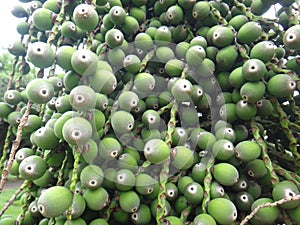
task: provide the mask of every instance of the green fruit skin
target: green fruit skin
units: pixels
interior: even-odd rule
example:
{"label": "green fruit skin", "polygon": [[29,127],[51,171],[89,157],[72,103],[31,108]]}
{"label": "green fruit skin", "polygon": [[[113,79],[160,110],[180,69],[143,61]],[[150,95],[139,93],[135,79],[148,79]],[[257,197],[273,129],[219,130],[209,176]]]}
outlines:
{"label": "green fruit skin", "polygon": [[185,189],[184,195],[188,201],[189,203],[193,204],[197,204],[201,203],[204,195],[203,194],[203,187],[199,184],[197,182],[193,182],[189,184],[188,184]]}
{"label": "green fruit skin", "polygon": [[230,200],[223,198],[218,198],[211,200],[208,204],[208,213],[214,218],[217,223],[222,224],[230,224],[234,222],[237,218],[237,210],[235,205]]}
{"label": "green fruit skin", "polygon": [[239,42],[243,44],[249,44],[254,41],[258,39],[261,35],[263,31],[261,27],[258,23],[251,21],[250,21],[241,26],[238,32],[237,37]]}
{"label": "green fruit skin", "polygon": [[91,5],[85,4],[81,4],[77,5],[73,12],[73,15],[74,21],[78,27],[89,32],[90,32],[95,29],[97,25],[99,20],[97,12]]}
{"label": "green fruit skin", "polygon": [[96,104],[96,94],[93,89],[88,86],[84,85],[79,85],[71,90],[70,95],[70,103],[74,109],[78,110],[79,111],[86,111],[92,109],[94,109]]}
{"label": "green fruit skin", "polygon": [[28,46],[27,55],[27,56],[29,60],[33,65],[42,69],[45,68],[49,67],[54,63],[55,59],[55,54],[50,45],[46,43],[38,41],[33,43]]}
{"label": "green fruit skin", "polygon": [[234,147],[232,142],[228,140],[224,139],[219,139],[221,140],[217,140],[213,146],[212,151],[214,155],[215,155],[217,159],[225,161],[231,158],[234,154]]}
{"label": "green fruit skin", "polygon": [[194,223],[194,225],[217,225],[216,222],[212,216],[208,214],[197,214],[199,215],[195,216],[193,221]]}
{"label": "green fruit skin", "polygon": [[81,183],[84,188],[95,189],[99,187],[102,184],[104,175],[102,170],[99,166],[95,165],[88,165],[81,171],[80,175],[80,179]]}
{"label": "green fruit skin", "polygon": [[263,61],[262,61],[258,59],[250,59],[244,63],[242,67],[242,73],[244,78],[249,81],[258,81],[262,79],[260,78],[263,78],[267,72],[267,69]]}
{"label": "green fruit skin", "polygon": [[19,173],[22,178],[31,181],[37,179],[41,177],[42,177],[46,170],[47,166],[46,161],[40,157],[36,155],[33,155],[29,156],[23,160],[22,161],[19,166]]}
{"label": "green fruit skin", "polygon": [[253,160],[259,157],[261,153],[261,149],[259,145],[255,142],[246,140],[246,141],[239,142],[235,147],[235,150],[236,156],[244,162],[248,162]]}
{"label": "green fruit skin", "polygon": [[34,103],[38,104],[42,104],[46,103],[53,97],[54,93],[54,88],[52,84],[48,81],[40,78],[37,78],[32,80],[27,84],[26,89],[26,95],[28,99]]}
{"label": "green fruit skin", "polygon": [[[57,217],[61,215],[71,206],[72,202],[72,193],[67,188],[60,186],[54,186],[45,190],[38,199],[37,205],[40,212],[44,217],[50,218]],[[59,202],[61,204],[56,204]]]}
{"label": "green fruit skin", "polygon": [[297,207],[289,210],[288,209],[288,214],[293,222],[296,224],[299,224],[300,223],[300,219],[299,215],[300,211],[300,206]]}
{"label": "green fruit skin", "polygon": [[219,163],[214,166],[213,171],[214,178],[221,184],[225,186],[230,186],[238,182],[239,177],[239,173],[237,169],[232,165],[228,163]]}
{"label": "green fruit skin", "polygon": [[275,47],[273,43],[269,41],[262,41],[258,43],[251,49],[250,56],[250,58],[254,58],[259,59],[265,63],[271,60],[275,55]]}
{"label": "green fruit skin", "polygon": [[[273,207],[269,207],[260,209],[259,210],[253,219],[259,223],[260,224],[274,224],[277,219],[279,216],[280,212],[277,206]],[[259,205],[266,203],[273,203],[274,201],[273,199],[267,198],[260,198],[256,200],[252,203],[251,210],[253,210]],[[251,220],[250,221],[251,223]]]}
{"label": "green fruit skin", "polygon": [[255,104],[247,102],[246,100],[240,100],[236,105],[236,114],[240,119],[245,120],[250,120],[255,117],[256,113],[257,113],[257,109]]}
{"label": "green fruit skin", "polygon": [[102,187],[98,187],[97,189],[88,189],[84,192],[83,196],[86,202],[88,208],[92,210],[100,210],[104,208],[107,204],[109,199],[109,195],[107,191]]}
{"label": "green fruit skin", "polygon": [[276,97],[288,97],[292,95],[296,87],[296,83],[289,75],[285,74],[278,74],[270,78],[267,84],[267,90],[269,93],[270,94]]}
{"label": "green fruit skin", "polygon": [[64,46],[59,47],[56,52],[56,63],[61,67],[66,70],[71,70],[73,69],[71,63],[71,59],[73,54],[76,50],[76,49],[70,46],[62,45]]}
{"label": "green fruit skin", "polygon": [[300,48],[300,43],[299,39],[300,35],[300,25],[297,24],[297,25],[292,26],[285,31],[283,38],[283,42],[287,48],[293,49],[295,50],[299,50]]}
{"label": "green fruit skin", "polygon": [[262,99],[265,94],[266,90],[265,84],[263,82],[259,81],[255,82],[247,82],[242,85],[240,89],[240,94],[243,99],[250,103],[255,103],[261,99]]}
{"label": "green fruit skin", "polygon": [[170,149],[168,145],[163,141],[159,139],[151,139],[145,144],[144,149],[144,154],[147,160],[154,164],[159,164],[163,162],[169,158],[170,154]]}
{"label": "green fruit skin", "polygon": [[136,212],[131,215],[131,220],[133,224],[138,225],[146,225],[150,223],[151,219],[151,211],[148,205],[144,204],[141,204],[139,208]]}
{"label": "green fruit skin", "polygon": [[[272,196],[275,201],[282,200],[280,199],[291,197],[298,195],[299,195],[299,191],[297,186],[291,181],[285,180],[286,181],[282,181],[274,186],[272,193]],[[297,201],[291,201],[280,205],[280,207],[281,207],[285,209],[292,209],[298,207],[300,204],[300,200],[295,200]]]}
{"label": "green fruit skin", "polygon": [[253,178],[257,179],[261,178],[267,174],[267,170],[263,161],[264,160],[259,159],[255,159],[250,161],[246,164],[245,168],[249,176]]}
{"label": "green fruit skin", "polygon": [[140,206],[140,199],[137,193],[133,191],[125,191],[127,192],[122,192],[120,193],[119,202],[121,209],[128,213],[132,213],[136,212],[139,208]]}
{"label": "green fruit skin", "polygon": [[42,127],[35,131],[34,136],[35,142],[37,146],[43,149],[53,150],[58,147],[59,143],[59,139],[56,137],[53,129],[49,127]]}

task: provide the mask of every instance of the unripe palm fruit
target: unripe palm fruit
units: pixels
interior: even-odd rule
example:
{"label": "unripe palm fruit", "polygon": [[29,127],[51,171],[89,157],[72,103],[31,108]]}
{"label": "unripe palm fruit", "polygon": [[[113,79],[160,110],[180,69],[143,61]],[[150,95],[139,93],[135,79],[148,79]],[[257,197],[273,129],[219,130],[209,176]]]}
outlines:
{"label": "unripe palm fruit", "polygon": [[85,31],[81,29],[77,26],[76,26],[74,22],[70,21],[64,21],[62,24],[61,29],[61,33],[64,37],[69,38],[73,40],[77,40],[83,38],[85,35]]}
{"label": "unripe palm fruit", "polygon": [[230,224],[234,223],[237,218],[237,211],[236,207],[230,200],[223,198],[215,198],[208,203],[208,208],[207,208],[209,215],[210,215],[214,218],[217,223],[222,224]]}
{"label": "unripe palm fruit", "polygon": [[[73,221],[76,221],[76,225],[79,225],[79,223],[77,224],[77,220],[75,220],[79,218],[82,219],[80,217],[84,212],[86,208],[86,204],[85,200],[81,194],[74,194],[73,198],[71,214],[72,218],[72,224],[74,223]],[[64,213],[64,216],[67,216],[68,210]],[[81,221],[82,224],[85,224],[85,222]]]}
{"label": "unripe palm fruit", "polygon": [[114,48],[122,45],[124,40],[124,36],[122,32],[120,30],[116,29],[110,29],[110,30],[106,32],[105,37],[105,41],[110,48]]}
{"label": "unripe palm fruit", "polygon": [[20,148],[17,152],[15,156],[16,161],[19,163],[29,156],[34,155],[34,151],[30,148],[23,147],[25,148]]}
{"label": "unripe palm fruit", "polygon": [[142,115],[142,121],[145,125],[151,129],[153,128],[157,128],[160,124],[161,120],[160,116],[157,111],[150,109],[148,110],[146,110]]}
{"label": "unripe palm fruit", "polygon": [[97,219],[92,220],[89,225],[109,225],[107,221],[106,220],[101,218],[97,218]]}
{"label": "unripe palm fruit", "polygon": [[170,6],[167,10],[166,15],[166,19],[169,23],[173,25],[177,25],[181,22],[183,18],[183,14],[184,14],[182,9],[181,7],[177,5],[172,5],[174,6]]}
{"label": "unripe palm fruit", "polygon": [[7,116],[7,121],[10,125],[15,126],[17,126],[21,121],[23,115],[24,114],[18,111],[14,111],[10,112]]}
{"label": "unripe palm fruit", "polygon": [[71,145],[76,145],[80,146],[85,144],[88,142],[92,135],[92,127],[89,121],[81,117],[75,117],[67,120],[64,124],[62,130],[63,138]]}
{"label": "unripe palm fruit", "polygon": [[212,42],[215,46],[220,47],[224,47],[229,45],[233,42],[234,38],[234,34],[232,30],[228,27],[224,27],[220,26],[215,29],[212,35]]}
{"label": "unripe palm fruit", "polygon": [[72,193],[67,188],[60,186],[54,186],[49,188],[42,192],[41,196],[38,199],[37,205],[38,207],[39,212],[45,217],[50,218],[57,217],[61,215],[71,206],[72,202]]}
{"label": "unripe palm fruit", "polygon": [[211,183],[210,192],[211,199],[217,198],[221,198],[225,196],[225,191],[222,185],[221,185],[217,182],[214,181]]}
{"label": "unripe palm fruit", "polygon": [[130,113],[126,111],[121,110],[119,111],[113,112],[111,118],[111,123],[112,127],[116,133],[123,134],[130,132],[133,128],[135,119],[134,118]]}
{"label": "unripe palm fruit", "polygon": [[212,216],[208,214],[206,214],[202,213],[204,214],[199,214],[196,216],[195,216],[193,221],[194,223],[194,225],[217,225],[216,222]]}
{"label": "unripe palm fruit", "polygon": [[124,23],[126,17],[126,13],[124,9],[122,7],[118,6],[114,6],[110,9],[109,13],[109,17],[111,21],[112,22],[116,25],[120,25]]}
{"label": "unripe palm fruit", "polygon": [[259,159],[255,159],[251,161],[250,161],[246,164],[245,169],[246,173],[251,177],[257,179],[264,177],[267,173],[268,172],[266,168],[263,160]]}
{"label": "unripe palm fruit", "polygon": [[250,53],[250,58],[254,59],[255,58],[260,60],[264,62],[265,63],[271,60],[275,55],[275,48],[274,44],[270,41],[262,41],[253,46]]}
{"label": "unripe palm fruit", "polygon": [[90,32],[95,29],[98,24],[99,19],[97,11],[94,9],[92,5],[86,4],[80,4],[78,5],[77,5],[73,12],[73,15],[74,21],[78,27],[89,32]]}
{"label": "unripe palm fruit", "polygon": [[237,120],[238,116],[237,118],[236,111],[236,105],[233,103],[227,103],[225,104],[220,108],[219,113],[222,119],[229,122],[233,122],[233,121]]}
{"label": "unripe palm fruit", "polygon": [[186,170],[190,168],[193,165],[194,161],[194,152],[190,149],[184,146],[177,146],[173,149],[174,153],[174,157],[172,161],[172,165],[176,168],[180,170]]}
{"label": "unripe palm fruit", "polygon": [[139,209],[140,205],[140,199],[137,193],[133,191],[123,191],[122,193],[121,191],[119,198],[119,202],[121,209],[128,213],[133,213],[137,211]]}
{"label": "unripe palm fruit", "polygon": [[94,109],[96,104],[96,94],[94,90],[88,86],[84,85],[79,85],[71,90],[70,95],[70,103],[74,109],[78,110],[79,111],[86,111],[92,109]]}
{"label": "unripe palm fruit", "polygon": [[297,207],[293,209],[288,210],[288,214],[291,219],[295,224],[299,224],[300,223],[300,219],[299,215],[300,211],[300,206]]}
{"label": "unripe palm fruit", "polygon": [[54,129],[50,127],[46,127],[46,126],[40,128],[34,132],[34,136],[33,137],[37,146],[42,149],[53,150],[58,147],[59,143],[59,139],[56,136],[54,132]]}
{"label": "unripe palm fruit", "polygon": [[153,42],[152,38],[149,34],[141,32],[142,33],[138,33],[135,37],[134,43],[136,47],[142,50],[146,50],[144,51],[151,49],[153,46]]}
{"label": "unripe palm fruit", "polygon": [[139,28],[139,24],[137,20],[133,17],[129,15],[128,14],[125,18],[125,20],[123,24],[122,25],[122,32],[127,36],[134,35],[138,32]]}
{"label": "unripe palm fruit", "polygon": [[5,102],[6,102],[11,105],[16,105],[21,102],[23,98],[20,92],[16,90],[7,90],[4,94],[4,98]]}
{"label": "unripe palm fruit", "polygon": [[235,47],[230,45],[231,46],[227,46],[219,50],[216,56],[216,60],[217,64],[216,67],[221,71],[229,71],[233,66],[238,57],[238,53]]}
{"label": "unripe palm fruit", "polygon": [[55,59],[55,54],[53,50],[50,45],[44,42],[37,41],[37,42],[32,43],[28,46],[27,55],[27,56],[29,60],[33,65],[42,69],[45,68],[49,67],[54,63]]}
{"label": "unripe palm fruit", "polygon": [[227,160],[231,158],[234,154],[234,147],[232,142],[228,140],[224,139],[220,139],[215,142],[212,148],[212,151],[215,157],[220,160]]}
{"label": "unripe palm fruit", "polygon": [[139,97],[138,96],[135,92],[131,91],[125,91],[121,93],[118,98],[118,105],[121,110],[124,110],[129,112],[133,110],[133,108],[137,107],[139,101]]}
{"label": "unripe palm fruit", "polygon": [[178,217],[174,216],[167,216],[166,218],[165,216],[165,221],[167,221],[163,224],[178,225],[184,225],[184,224]]}
{"label": "unripe palm fruit", "polygon": [[237,15],[233,17],[229,20],[229,25],[232,26],[237,32],[240,28],[240,27],[249,21],[248,17],[244,15]]}
{"label": "unripe palm fruit", "polygon": [[192,11],[192,15],[194,19],[198,20],[202,20],[206,19],[209,15],[210,11],[210,6],[208,2],[202,1],[200,2],[196,2],[198,3],[194,4]]}
{"label": "unripe palm fruit", "polygon": [[186,53],[186,61],[188,65],[195,67],[199,65],[204,59],[206,55],[205,49],[201,46],[200,45],[196,45],[189,48]]}
{"label": "unripe palm fruit", "polygon": [[11,113],[13,109],[12,106],[11,107],[8,103],[4,102],[0,102],[0,118],[4,118],[8,116],[9,114],[10,113]]}
{"label": "unripe palm fruit", "polygon": [[26,55],[26,50],[24,46],[21,41],[17,40],[18,41],[15,41],[10,44],[9,44],[7,49],[9,52],[10,53],[16,56],[22,56]]}
{"label": "unripe palm fruit", "polygon": [[255,117],[256,113],[257,113],[257,109],[255,104],[253,103],[251,103],[245,100],[240,100],[240,101],[236,103],[236,115],[240,118],[238,119],[245,120],[250,120]]}
{"label": "unripe palm fruit", "polygon": [[95,211],[103,209],[107,204],[109,200],[109,195],[107,191],[102,187],[98,187],[97,189],[88,189],[84,192],[83,196],[86,202],[88,208]]}
{"label": "unripe palm fruit", "polygon": [[151,219],[151,211],[148,205],[144,204],[140,204],[140,206],[138,210],[134,213],[131,216],[131,220],[133,224],[138,225],[146,225],[150,223]]}
{"label": "unripe palm fruit", "polygon": [[171,42],[172,38],[172,34],[170,30],[167,26],[160,26],[156,31],[154,35],[154,40],[155,40],[157,44],[165,42]]}
{"label": "unripe palm fruit", "polygon": [[122,153],[122,149],[121,145],[118,140],[112,137],[104,137],[99,143],[99,156],[104,159],[109,160],[111,160],[116,158]]}
{"label": "unripe palm fruit", "polygon": [[213,168],[213,175],[217,182],[225,186],[230,186],[234,184],[238,181],[239,177],[239,173],[237,169],[232,165],[228,163],[217,163]]}
{"label": "unripe palm fruit", "polygon": [[[280,212],[277,206],[273,207],[268,207],[259,209],[257,213],[255,215],[252,220],[258,223],[259,224],[274,224],[277,219],[279,216]],[[274,202],[273,199],[267,198],[260,198],[256,200],[255,200],[252,205],[251,207],[251,211],[255,209],[258,206],[267,203],[272,203]],[[251,223],[251,220],[250,221]]]}
{"label": "unripe palm fruit", "polygon": [[152,139],[148,141],[147,141],[144,147],[144,152],[145,158],[149,161],[154,164],[159,164],[163,162],[169,158],[170,154],[170,148],[163,140],[157,139]]}
{"label": "unripe palm fruit", "polygon": [[53,97],[54,93],[54,88],[52,84],[48,81],[40,78],[37,78],[32,80],[27,84],[26,89],[26,95],[28,99],[34,103],[39,104],[44,104],[46,103]]}
{"label": "unripe palm fruit", "polygon": [[193,183],[188,184],[185,189],[184,194],[189,203],[193,204],[197,204],[201,203],[204,195],[203,188],[201,185],[196,182],[191,182]]}
{"label": "unripe palm fruit", "polygon": [[147,195],[151,194],[154,191],[155,183],[158,182],[149,175],[145,173],[141,173],[137,175],[136,178],[135,188],[138,193],[142,195]]}
{"label": "unripe palm fruit", "polygon": [[292,95],[296,87],[296,83],[293,79],[293,78],[286,74],[278,74],[270,78],[267,84],[267,89],[270,95],[272,95],[276,97],[288,97]]}
{"label": "unripe palm fruit", "polygon": [[135,76],[134,80],[134,84],[137,89],[142,92],[147,93],[152,92],[154,90],[155,86],[155,78],[149,73],[145,73],[139,73]]}
{"label": "unripe palm fruit", "polygon": [[95,73],[97,69],[97,55],[93,52],[89,50],[85,49],[79,49],[74,52],[71,58],[71,64],[74,71],[83,76],[87,76],[91,75]]}
{"label": "unripe palm fruit", "polygon": [[63,45],[64,46],[60,46],[56,51],[56,63],[61,67],[66,70],[71,70],[73,69],[71,64],[71,60],[73,53],[77,50],[71,46]]}
{"label": "unripe palm fruit", "polygon": [[239,43],[244,44],[250,44],[250,43],[255,41],[256,40],[261,36],[263,31],[262,28],[259,23],[251,21],[250,21],[241,26],[237,34],[237,36]]}
{"label": "unripe palm fruit", "polygon": [[[272,194],[273,199],[276,201],[286,198],[294,197],[297,195],[299,195],[299,191],[297,186],[291,181],[285,180],[286,181],[282,181],[276,184],[273,189]],[[296,200],[294,201],[290,201],[280,205],[280,207],[284,208],[285,209],[292,209],[298,207],[300,204],[300,200]]]}
{"label": "unripe palm fruit", "polygon": [[47,166],[46,161],[40,157],[36,155],[32,155],[27,157],[23,160],[22,161],[19,166],[19,173],[22,178],[31,181],[37,179],[41,177],[42,177],[46,170]]}
{"label": "unripe palm fruit", "polygon": [[90,78],[89,83],[90,81],[90,85],[94,90],[95,92],[99,92],[102,94],[109,94],[113,92],[116,89],[117,85],[117,80],[115,74],[108,70],[97,69],[97,70]]}
{"label": "unripe palm fruit", "polygon": [[33,25],[38,29],[42,31],[51,30],[54,24],[54,22],[56,15],[54,12],[48,9],[44,8],[38,8],[32,13]]}
{"label": "unripe palm fruit", "polygon": [[236,156],[236,157],[240,159],[244,162],[248,162],[258,158],[259,157],[261,153],[261,149],[259,145],[255,142],[246,140],[238,143],[235,148]]}
{"label": "unripe palm fruit", "polygon": [[131,7],[129,13],[129,15],[136,19],[140,25],[141,24],[144,23],[146,19],[146,12],[145,8]]}
{"label": "unripe palm fruit", "polygon": [[138,73],[140,71],[141,65],[141,60],[138,58],[139,57],[133,54],[131,54],[126,56],[123,62],[123,66],[126,71],[132,73]]}
{"label": "unripe palm fruit", "polygon": [[300,25],[298,24],[293,26],[292,26],[285,31],[283,38],[283,42],[286,47],[290,49],[297,50],[299,50],[300,48],[300,43],[299,39],[300,35]]}
{"label": "unripe palm fruit", "polygon": [[240,94],[243,99],[250,103],[255,103],[261,99],[262,99],[265,94],[266,89],[265,84],[261,81],[252,82],[247,82],[242,85],[240,89]]}
{"label": "unripe palm fruit", "polygon": [[250,210],[251,208],[252,203],[253,205],[254,200],[252,196],[252,195],[247,192],[238,192],[234,199],[235,200],[235,204],[238,210],[243,211],[241,212],[246,212]]}
{"label": "unripe palm fruit", "polygon": [[171,89],[171,92],[173,96],[177,101],[181,102],[186,101],[190,101],[191,99],[190,95],[192,91],[193,87],[191,83],[191,82],[186,79],[183,79],[179,78],[178,81],[177,79]]}
{"label": "unripe palm fruit", "polygon": [[257,110],[257,115],[262,117],[266,117],[270,116],[273,112],[274,109],[272,103],[271,104],[270,100],[266,99],[262,99],[256,102]]}
{"label": "unripe palm fruit", "polygon": [[244,78],[249,81],[258,81],[266,75],[267,71],[267,69],[264,62],[258,59],[250,59],[244,63],[242,67],[242,73]]}
{"label": "unripe palm fruit", "polygon": [[99,166],[95,165],[89,165],[85,167],[84,167],[80,174],[80,179],[81,183],[84,188],[92,189],[96,189],[97,188],[102,184],[104,177],[103,171],[102,170]]}

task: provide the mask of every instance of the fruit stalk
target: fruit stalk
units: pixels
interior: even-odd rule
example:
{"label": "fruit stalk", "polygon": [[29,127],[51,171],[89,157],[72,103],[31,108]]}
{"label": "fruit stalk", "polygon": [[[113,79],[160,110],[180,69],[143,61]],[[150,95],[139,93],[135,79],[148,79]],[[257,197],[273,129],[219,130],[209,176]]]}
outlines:
{"label": "fruit stalk", "polygon": [[300,176],[296,174],[295,173],[285,169],[277,164],[275,163],[273,163],[273,167],[277,174],[279,174],[279,175],[284,177],[285,179],[293,181],[298,187],[300,190]]}
{"label": "fruit stalk", "polygon": [[1,176],[4,168],[4,164],[7,158],[8,154],[8,150],[10,145],[10,141],[9,140],[12,134],[12,128],[13,127],[9,126],[7,131],[6,136],[4,143],[3,150],[2,154],[3,154],[0,161],[0,174]]}
{"label": "fruit stalk", "polygon": [[256,123],[254,119],[251,122],[251,127],[253,135],[256,141],[259,145],[261,149],[262,153],[262,158],[269,173],[271,178],[271,181],[272,185],[279,183],[279,179],[273,167],[272,162],[267,152],[267,145],[264,140],[261,136],[259,132],[259,128],[258,128]]}
{"label": "fruit stalk", "polygon": [[201,160],[207,160],[207,162],[205,162],[206,166],[205,172],[206,174],[204,178],[204,186],[203,195],[204,195],[202,203],[202,210],[205,214],[207,207],[207,205],[210,200],[210,192],[211,184],[213,179],[212,175],[212,171],[211,171],[215,161],[214,157],[209,157],[211,158],[204,158]]}

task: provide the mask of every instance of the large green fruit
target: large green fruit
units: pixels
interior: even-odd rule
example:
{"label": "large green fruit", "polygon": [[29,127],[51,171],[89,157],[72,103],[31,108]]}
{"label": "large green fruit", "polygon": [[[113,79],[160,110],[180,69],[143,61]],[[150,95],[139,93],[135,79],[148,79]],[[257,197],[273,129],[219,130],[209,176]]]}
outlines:
{"label": "large green fruit", "polygon": [[32,155],[27,157],[23,160],[22,161],[19,166],[19,173],[22,178],[31,181],[39,178],[42,177],[46,170],[47,166],[46,161],[40,157],[36,155]]}
{"label": "large green fruit", "polygon": [[239,173],[237,169],[232,165],[228,163],[217,163],[213,168],[213,174],[215,179],[221,184],[225,186],[231,186],[236,183],[238,182],[239,177]]}
{"label": "large green fruit", "polygon": [[283,42],[287,48],[293,49],[295,50],[299,50],[300,48],[300,39],[299,41],[300,33],[300,25],[295,25],[293,26],[292,26],[288,29],[285,32],[283,38]]}
{"label": "large green fruit", "polygon": [[[279,216],[280,212],[277,206],[273,207],[268,207],[259,209],[257,213],[255,215],[252,220],[259,224],[267,225],[268,224],[274,224],[277,219]],[[274,201],[273,199],[267,198],[260,198],[253,202],[253,203],[251,207],[251,210],[253,210],[259,205],[267,203],[273,203]],[[250,222],[252,222],[251,219]]]}
{"label": "large green fruit", "polygon": [[147,142],[146,143],[144,147],[144,152],[145,158],[149,161],[154,164],[159,164],[163,162],[169,158],[170,154],[171,153],[170,148],[167,144],[167,143],[162,140],[158,139],[152,139]]}
{"label": "large green fruit", "polygon": [[93,89],[88,86],[84,85],[79,85],[71,90],[70,95],[70,103],[74,109],[78,110],[79,111],[86,111],[92,109],[94,109],[96,104],[96,94]]}
{"label": "large green fruit", "polygon": [[42,104],[46,103],[53,97],[54,93],[54,88],[52,84],[47,80],[41,79],[42,78],[37,78],[32,80],[27,84],[26,89],[26,94],[28,99],[34,103],[38,104]]}
{"label": "large green fruit", "polygon": [[276,97],[288,97],[292,95],[296,87],[296,83],[291,76],[290,76],[286,74],[278,74],[270,78],[270,79],[267,84],[267,89],[269,93],[270,94]]}
{"label": "large green fruit", "polygon": [[99,18],[97,12],[93,7],[92,5],[86,4],[81,4],[77,5],[73,12],[73,15],[74,21],[78,27],[89,32],[95,29],[98,24]]}
{"label": "large green fruit", "polygon": [[86,202],[88,208],[94,211],[103,209],[107,204],[109,199],[109,195],[107,191],[102,187],[99,187],[95,189],[88,189],[84,192],[83,196]]}
{"label": "large green fruit", "polygon": [[39,211],[44,217],[51,218],[57,217],[61,215],[71,206],[72,202],[72,194],[70,190],[65,187],[59,186],[54,186],[49,188],[42,192],[41,196],[38,199],[37,205]]}
{"label": "large green fruit", "polygon": [[[272,193],[272,196],[275,201],[282,200],[280,199],[286,198],[293,197],[300,194],[297,186],[291,181],[285,180],[286,181],[282,181],[274,186]],[[280,207],[287,209],[292,209],[298,207],[300,204],[300,200],[296,200],[298,201],[291,201],[280,205]]]}
{"label": "large green fruit", "polygon": [[53,50],[50,45],[44,42],[39,41],[33,43],[28,46],[27,55],[27,56],[29,60],[33,65],[42,69],[45,68],[49,67],[54,63],[55,59],[55,54]]}
{"label": "large green fruit", "polygon": [[211,200],[208,204],[208,213],[215,219],[217,223],[224,225],[226,224],[230,224],[234,223],[237,218],[238,214],[236,207],[230,200],[223,198],[218,198]]}

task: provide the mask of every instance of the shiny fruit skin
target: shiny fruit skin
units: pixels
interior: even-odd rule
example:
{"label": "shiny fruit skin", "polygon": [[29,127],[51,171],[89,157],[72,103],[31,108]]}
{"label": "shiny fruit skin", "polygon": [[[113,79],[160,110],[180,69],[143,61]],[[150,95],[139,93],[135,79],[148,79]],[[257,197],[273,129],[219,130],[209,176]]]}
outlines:
{"label": "shiny fruit skin", "polygon": [[147,160],[154,164],[159,164],[167,160],[170,155],[170,149],[168,145],[162,140],[158,139],[152,139],[145,143],[144,150],[144,154]]}
{"label": "shiny fruit skin", "polygon": [[214,166],[213,171],[214,178],[221,184],[225,186],[230,186],[234,184],[238,181],[239,177],[239,173],[237,169],[232,165],[228,163],[219,163]]}
{"label": "shiny fruit skin", "polygon": [[293,49],[295,50],[299,50],[300,48],[300,43],[299,39],[300,31],[300,25],[296,25],[292,26],[285,31],[283,38],[283,42],[287,48]]}
{"label": "shiny fruit skin", "polygon": [[[277,206],[273,207],[271,207],[259,209],[259,210],[255,216],[252,218],[260,224],[274,224],[277,219],[279,216],[280,212]],[[267,198],[260,198],[256,200],[252,203],[251,210],[252,210],[259,205],[266,203],[273,203],[274,201],[273,199]]]}
{"label": "shiny fruit skin", "polygon": [[267,84],[267,90],[269,93],[270,94],[276,97],[288,97],[292,95],[296,87],[296,83],[289,75],[285,74],[278,74],[270,78]]}
{"label": "shiny fruit skin", "polygon": [[19,170],[20,176],[24,179],[30,180],[31,181],[40,178],[45,173],[47,165],[45,160],[40,157],[35,155],[30,155],[32,156],[29,156],[23,160],[22,161],[19,166]]}
{"label": "shiny fruit skin", "polygon": [[[217,223],[222,224],[230,224],[234,222],[237,218],[237,211],[236,207],[230,200],[223,198],[218,198],[211,200],[208,204],[208,213],[215,219]],[[219,210],[222,209],[222,211]]]}
{"label": "shiny fruit skin", "polygon": [[33,43],[28,46],[27,55],[28,58],[32,64],[33,64],[37,67],[41,68],[41,69],[49,67],[54,63],[55,59],[55,54],[50,45],[46,43],[38,41]]}
{"label": "shiny fruit skin", "polygon": [[77,5],[73,12],[73,15],[74,21],[78,27],[89,32],[90,32],[95,29],[97,25],[99,20],[97,12],[91,5],[85,4],[81,4]]}
{"label": "shiny fruit skin", "polygon": [[[275,201],[276,201],[280,200],[284,198],[293,197],[300,194],[297,186],[291,181],[285,180],[286,181],[282,181],[274,186],[272,193],[272,196]],[[296,201],[291,201],[280,205],[280,207],[284,208],[285,209],[293,209],[299,206],[300,205],[300,201],[298,200]]]}

